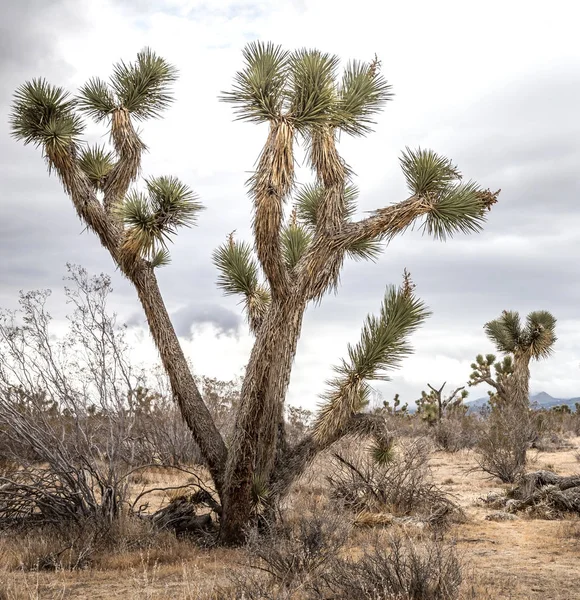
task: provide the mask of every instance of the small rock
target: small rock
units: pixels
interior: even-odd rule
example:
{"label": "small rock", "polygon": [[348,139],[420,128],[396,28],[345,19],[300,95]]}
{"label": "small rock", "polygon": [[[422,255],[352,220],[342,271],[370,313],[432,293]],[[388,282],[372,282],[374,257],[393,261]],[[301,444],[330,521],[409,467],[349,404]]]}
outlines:
{"label": "small rock", "polygon": [[485,519],[489,521],[511,521],[518,520],[518,517],[516,515],[501,511],[498,511],[493,513],[486,515]]}
{"label": "small rock", "polygon": [[477,499],[477,503],[481,505],[503,505],[506,500],[505,495],[500,494],[495,492],[489,492],[488,494]]}

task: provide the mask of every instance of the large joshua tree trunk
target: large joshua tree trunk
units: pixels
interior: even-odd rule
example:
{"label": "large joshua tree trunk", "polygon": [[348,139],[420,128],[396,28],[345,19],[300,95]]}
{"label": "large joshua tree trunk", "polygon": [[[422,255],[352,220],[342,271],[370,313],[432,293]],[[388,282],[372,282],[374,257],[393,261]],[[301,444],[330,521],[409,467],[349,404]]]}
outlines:
{"label": "large joshua tree trunk", "polygon": [[306,303],[290,300],[273,303],[260,329],[250,357],[241,391],[241,396],[225,474],[225,486],[222,493],[223,510],[220,535],[223,542],[229,544],[239,543],[243,540],[244,530],[250,519],[253,505],[252,488],[258,479],[267,486],[271,476],[276,456],[276,448],[279,442],[279,425],[283,418],[284,403]]}
{"label": "large joshua tree trunk", "polygon": [[530,414],[529,391],[530,370],[529,366],[530,358],[529,353],[518,350],[514,352],[513,370],[511,381],[512,394],[511,403],[509,410],[513,411],[516,417],[512,422],[517,424],[518,431],[514,438],[521,441],[514,449],[516,462],[520,466],[522,471],[525,469],[528,445],[532,437],[530,429],[531,423]]}
{"label": "large joshua tree trunk", "polygon": [[221,492],[226,461],[227,450],[223,440],[215,425],[210,413],[203,400],[192,375],[161,295],[155,275],[150,268],[145,267],[138,271],[130,273],[130,278],[136,289],[147,319],[150,331],[169,379],[172,391],[183,418],[193,433],[207,464],[218,491]]}

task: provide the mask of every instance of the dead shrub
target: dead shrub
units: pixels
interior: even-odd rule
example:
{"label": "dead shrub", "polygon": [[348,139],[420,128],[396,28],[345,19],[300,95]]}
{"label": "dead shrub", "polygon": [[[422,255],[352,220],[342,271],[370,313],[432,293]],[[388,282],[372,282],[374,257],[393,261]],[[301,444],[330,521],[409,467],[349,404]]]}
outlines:
{"label": "dead shrub", "polygon": [[458,417],[444,418],[431,428],[433,438],[437,446],[441,449],[448,452],[457,452],[463,449],[469,449],[474,448],[477,444],[481,435],[482,429],[482,424],[480,419],[473,415],[463,415]]}
{"label": "dead shrub", "polygon": [[27,571],[56,570],[71,570],[82,569],[98,563],[100,557],[108,555],[113,556],[120,553],[142,550],[163,544],[164,537],[149,525],[133,517],[120,517],[105,526],[99,526],[92,519],[63,527],[60,523],[21,530],[5,532],[0,539],[2,543],[3,564],[6,569],[11,570],[21,569]]}
{"label": "dead shrub", "polygon": [[523,474],[526,464],[526,453],[533,436],[532,428],[528,420],[522,417],[521,411],[513,407],[506,406],[492,409],[486,423],[486,427],[482,433],[476,451],[476,460],[481,470],[490,475],[498,478],[505,483],[513,483]]}
{"label": "dead shrub", "polygon": [[323,570],[326,564],[337,555],[347,540],[352,524],[345,515],[328,510],[300,519],[292,523],[272,525],[265,533],[254,529],[249,536],[247,547],[251,565],[268,574],[282,589],[291,589],[298,584],[303,585]]}
{"label": "dead shrub", "polygon": [[433,483],[428,463],[430,452],[429,443],[419,438],[414,440],[401,441],[395,447],[389,460],[379,462],[368,452],[353,452],[334,455],[335,461],[333,472],[326,477],[330,486],[331,498],[352,511],[365,514],[386,513],[398,516],[419,516],[427,519],[434,514],[443,512],[448,516],[459,514],[459,510],[446,493]]}
{"label": "dead shrub", "polygon": [[[341,552],[342,540],[323,531],[318,524],[305,522],[298,530],[294,529],[295,537],[289,546],[287,532],[283,533],[278,547],[275,535],[268,539],[265,546],[250,546],[249,551],[254,557],[258,547],[260,563],[250,563],[260,572],[242,572],[233,577],[232,586],[219,592],[215,597],[220,599],[255,600],[406,600],[454,600],[458,598],[462,579],[462,568],[453,546],[440,541],[429,539],[417,543],[398,530],[385,537],[374,536],[359,558],[343,557]],[[317,558],[318,548],[323,549],[322,557]]]}
{"label": "dead shrub", "polygon": [[576,547],[580,548],[580,519],[574,519],[563,524],[561,536],[564,539],[571,542]]}
{"label": "dead shrub", "polygon": [[336,559],[321,576],[317,598],[332,598],[336,600],[358,599],[365,600],[452,600],[458,598],[462,579],[462,571],[461,564],[453,547],[441,541],[430,540],[419,543],[400,533],[390,533],[385,540],[378,537],[365,549],[361,559]]}

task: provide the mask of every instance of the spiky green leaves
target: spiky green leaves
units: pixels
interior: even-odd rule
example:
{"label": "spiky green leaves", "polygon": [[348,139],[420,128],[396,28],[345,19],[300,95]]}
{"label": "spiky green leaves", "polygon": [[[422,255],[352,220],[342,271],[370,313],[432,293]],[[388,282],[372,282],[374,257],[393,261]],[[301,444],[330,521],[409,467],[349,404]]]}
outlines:
{"label": "spiky green leaves", "polygon": [[531,356],[536,359],[545,358],[549,357],[553,351],[553,346],[557,339],[555,333],[556,319],[547,311],[533,311],[526,318],[526,341],[528,345]]}
{"label": "spiky green leaves", "polygon": [[112,90],[107,83],[99,78],[91,78],[85,85],[80,88],[78,100],[78,108],[98,123],[104,120],[117,108],[117,100],[114,95]]}
{"label": "spiky green leaves", "polygon": [[375,463],[382,466],[385,466],[393,462],[396,457],[394,438],[390,437],[385,437],[375,436],[374,440],[369,449],[372,458]]}
{"label": "spiky green leaves", "polygon": [[83,150],[80,156],[79,163],[80,167],[90,180],[95,189],[102,190],[107,177],[113,168],[115,163],[113,152],[107,152],[104,147],[94,146]]}
{"label": "spiky green leaves", "polygon": [[80,109],[98,122],[107,119],[115,109],[123,108],[138,120],[157,118],[172,103],[171,86],[177,78],[176,68],[147,48],[137,54],[137,60],[133,63],[126,63],[122,61],[115,65],[109,83],[97,78],[93,78],[81,88],[78,101]]}
{"label": "spiky green leaves", "polygon": [[238,242],[233,239],[233,235],[230,235],[229,240],[214,251],[212,259],[219,272],[217,285],[223,290],[226,295],[242,294],[251,330],[255,333],[260,325],[265,314],[270,304],[270,293],[259,281],[259,270],[250,245],[244,242]]}
{"label": "spiky green leaves", "polygon": [[253,294],[258,286],[258,266],[253,254],[251,246],[245,242],[238,242],[230,238],[230,240],[216,249],[213,254],[213,261],[219,272],[217,284],[224,292],[227,295],[231,295],[240,294],[246,296]]}
{"label": "spiky green leaves", "polygon": [[407,338],[424,322],[424,320],[431,314],[422,301],[400,289],[391,285],[387,290],[378,316],[368,315],[363,326],[359,343],[348,347],[349,360],[341,369],[346,365],[348,372],[354,373],[360,379],[378,380],[389,380],[385,372],[399,367],[402,360],[413,352]]}
{"label": "spiky green leaves", "polygon": [[461,179],[461,174],[450,160],[437,154],[431,150],[424,150],[420,148],[414,151],[407,147],[400,160],[401,166],[409,189],[412,194],[424,196],[430,194],[440,194]]}
{"label": "spiky green leaves", "polygon": [[378,316],[369,315],[364,323],[360,340],[355,346],[348,345],[348,360],[343,360],[341,365],[335,367],[337,376],[329,382],[329,389],[323,397],[326,401],[321,408],[315,427],[315,435],[320,441],[331,437],[345,425],[350,417],[363,406],[363,402],[369,392],[367,380],[388,380],[387,371],[398,368],[402,360],[413,352],[407,338],[421,326],[430,313],[424,304],[406,289],[390,286],[387,291]]}
{"label": "spiky green leaves", "polygon": [[519,352],[535,359],[545,358],[551,355],[556,338],[555,332],[556,320],[548,311],[535,311],[526,316],[526,323],[523,327],[519,314],[515,311],[503,311],[502,316],[485,324],[484,329],[487,335],[499,351],[505,353],[514,353]]}
{"label": "spiky green leaves", "polygon": [[236,74],[232,91],[222,93],[221,100],[234,104],[238,119],[256,122],[263,122],[277,118],[281,113],[284,100],[284,89],[287,77],[289,53],[270,43],[264,43],[257,41],[247,45],[243,52],[245,63],[244,69]]}
{"label": "spiky green leaves", "polygon": [[243,69],[236,74],[233,89],[222,94],[221,100],[234,104],[239,119],[257,122],[287,120],[303,134],[310,135],[312,129],[327,128],[338,129],[352,135],[359,135],[369,132],[372,118],[391,96],[390,87],[378,72],[378,60],[368,63],[353,61],[348,64],[339,83],[337,73],[340,61],[337,56],[312,49],[300,49],[292,53],[282,50],[280,46],[257,41],[247,45],[243,53],[245,64]]}
{"label": "spiky green leaves", "polygon": [[462,175],[450,160],[437,154],[431,150],[418,149],[414,151],[407,148],[400,160],[409,190],[416,198],[423,198],[431,204],[431,209],[428,213],[423,227],[428,234],[438,239],[444,240],[457,232],[466,234],[480,231],[485,220],[485,211],[489,203],[484,199],[485,194],[479,186],[473,182],[461,183]]}
{"label": "spiky green leaves", "polygon": [[492,320],[484,325],[484,330],[486,334],[495,345],[498,351],[504,353],[513,353],[519,347],[522,342],[522,329],[519,314],[515,311],[504,311],[502,315],[499,319]]}
{"label": "spiky green leaves", "polygon": [[288,113],[295,122],[298,128],[304,131],[311,127],[328,125],[330,120],[336,109],[337,92],[335,79],[339,60],[336,56],[314,50],[301,49],[292,54],[290,62],[288,86],[286,92],[288,99]]}
{"label": "spiky green leaves", "polygon": [[168,87],[177,79],[177,70],[166,61],[147,48],[137,54],[137,59],[135,63],[126,64],[122,61],[115,66],[113,75],[111,79],[111,85],[121,105],[131,113],[137,120],[144,120],[150,118],[157,118],[171,103],[173,99]]}
{"label": "spiky green leaves", "polygon": [[[318,222],[318,212],[324,196],[324,189],[322,185],[314,184],[306,184],[301,187],[296,196],[296,209],[298,219],[310,228],[315,229]],[[356,202],[359,192],[357,187],[352,185],[346,185],[344,193],[344,218],[349,219],[356,213]]]}
{"label": "spiky green leaves", "polygon": [[154,268],[156,268],[170,264],[171,260],[170,252],[165,248],[161,248],[155,251],[150,260],[151,266]]}
{"label": "spiky green leaves", "polygon": [[127,227],[124,246],[125,250],[150,259],[156,267],[167,263],[168,255],[159,250],[166,250],[167,243],[176,232],[179,227],[192,226],[195,222],[198,214],[203,208],[196,195],[188,187],[175,177],[159,177],[146,180],[147,193],[132,192],[126,197],[125,201],[117,206],[115,211],[117,215]]}
{"label": "spiky green leaves", "polygon": [[364,260],[375,261],[379,258],[383,250],[383,246],[380,241],[372,239],[359,239],[350,244],[346,250],[346,255],[356,261]]}
{"label": "spiky green leaves", "polygon": [[268,485],[263,476],[255,473],[252,478],[251,492],[252,508],[255,513],[260,513],[267,505],[271,495],[271,491],[268,486]]}
{"label": "spiky green leaves", "polygon": [[312,239],[312,234],[304,227],[296,223],[292,223],[282,230],[281,239],[284,262],[288,270],[291,271],[295,268],[299,261],[308,249]]}
{"label": "spiky green leaves", "polygon": [[363,135],[371,131],[371,126],[374,122],[372,117],[379,112],[388,100],[392,98],[391,87],[377,71],[378,63],[368,63],[356,61],[351,61],[347,66],[343,75],[342,83],[339,90],[336,121],[336,126],[347,133],[354,135]]}
{"label": "spiky green leaves", "polygon": [[465,234],[480,232],[485,221],[485,208],[481,199],[481,188],[475,183],[469,182],[453,186],[441,193],[434,203],[425,220],[424,227],[427,234],[443,241],[458,232]]}
{"label": "spiky green leaves", "polygon": [[63,88],[53,86],[43,79],[34,79],[19,87],[15,93],[10,118],[10,124],[13,137],[22,141],[26,144],[33,143],[38,147],[42,147],[49,159],[57,157],[74,145],[78,143],[84,127],[81,119],[75,112],[75,102]]}

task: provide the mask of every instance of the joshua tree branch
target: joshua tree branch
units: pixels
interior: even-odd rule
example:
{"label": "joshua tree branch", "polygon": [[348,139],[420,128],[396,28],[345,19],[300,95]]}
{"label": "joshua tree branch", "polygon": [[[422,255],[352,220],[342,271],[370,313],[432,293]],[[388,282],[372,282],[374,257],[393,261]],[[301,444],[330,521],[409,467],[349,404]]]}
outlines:
{"label": "joshua tree branch", "polygon": [[289,291],[289,278],[284,262],[280,235],[283,216],[283,204],[293,185],[294,175],[293,141],[294,135],[292,127],[284,121],[271,123],[269,135],[260,157],[258,167],[250,182],[255,208],[253,224],[257,257],[267,278],[272,296],[285,296]]}
{"label": "joshua tree branch", "polygon": [[146,147],[139,137],[133,126],[129,112],[123,108],[118,108],[112,113],[111,122],[111,137],[118,159],[107,179],[104,186],[104,204],[106,212],[110,213],[115,204],[122,200],[126,194],[131,184],[137,177],[140,170],[142,154]]}
{"label": "joshua tree branch", "polygon": [[78,215],[98,237],[122,271],[135,286],[146,315],[151,332],[170,380],[173,393],[184,419],[187,423],[206,460],[217,487],[221,487],[227,452],[224,442],[214,423],[194,381],[163,301],[153,269],[146,261],[135,255],[128,256],[122,251],[123,231],[117,221],[112,218],[98,200],[89,179],[81,170],[76,160],[74,146],[64,155],[49,157],[74,205]]}
{"label": "joshua tree branch", "polygon": [[459,387],[452,392],[447,400],[447,403],[449,403],[453,401],[457,394],[465,388],[465,386],[460,386],[462,387]]}
{"label": "joshua tree branch", "polygon": [[358,242],[371,239],[391,239],[403,231],[416,219],[421,216],[429,213],[432,208],[432,203],[421,197],[414,196],[398,204],[375,211],[374,215],[364,220],[352,223],[345,223],[335,228],[333,234],[317,235],[310,250],[301,262],[301,271],[308,299],[310,300],[321,296],[332,282],[337,279],[337,274],[340,270],[346,250]]}
{"label": "joshua tree branch", "polygon": [[277,499],[284,497],[292,484],[305,470],[318,454],[327,449],[346,436],[361,437],[369,437],[385,428],[384,416],[358,413],[353,415],[344,427],[322,440],[313,435],[308,436],[293,446],[288,448],[286,452],[279,457],[273,475],[271,485],[272,495]]}
{"label": "joshua tree branch", "polygon": [[338,235],[336,241],[340,248],[345,248],[361,240],[374,239],[391,239],[402,232],[418,218],[431,212],[434,206],[434,202],[426,197],[414,195],[400,203],[376,210],[373,215],[363,220],[346,225]]}

